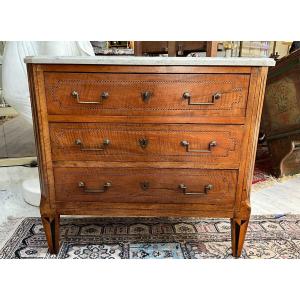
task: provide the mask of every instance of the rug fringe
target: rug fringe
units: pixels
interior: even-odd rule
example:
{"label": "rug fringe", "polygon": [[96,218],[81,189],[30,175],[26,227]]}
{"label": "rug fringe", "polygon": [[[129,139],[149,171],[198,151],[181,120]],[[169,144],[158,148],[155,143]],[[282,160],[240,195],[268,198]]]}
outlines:
{"label": "rug fringe", "polygon": [[284,176],[280,178],[278,178],[278,181],[281,183],[285,182],[291,179],[298,178],[300,177],[300,173],[298,174],[291,175],[287,176]]}
{"label": "rug fringe", "polygon": [[254,192],[258,191],[265,188],[270,187],[274,185],[283,183],[295,178],[299,178],[300,176],[300,174],[294,174],[296,175],[284,176],[280,178],[277,178],[270,175],[266,181],[258,182],[254,184],[252,184],[251,191]]}
{"label": "rug fringe", "polygon": [[270,175],[267,180],[255,183],[256,184],[252,184],[251,190],[252,192],[256,192],[257,191],[274,185],[278,183],[279,183],[277,179],[277,178],[274,177]]}

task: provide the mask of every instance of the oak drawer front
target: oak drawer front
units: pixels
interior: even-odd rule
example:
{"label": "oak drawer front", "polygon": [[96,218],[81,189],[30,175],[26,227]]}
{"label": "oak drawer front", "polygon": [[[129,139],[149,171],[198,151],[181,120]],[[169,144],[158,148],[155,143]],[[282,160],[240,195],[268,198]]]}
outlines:
{"label": "oak drawer front", "polygon": [[93,168],[54,168],[56,195],[56,202],[83,202],[126,203],[155,203],[194,204],[210,206],[220,205],[223,207],[232,207],[234,203],[237,178],[237,170],[231,170],[173,169],[151,169],[125,168],[115,169],[111,168],[107,169]]}
{"label": "oak drawer front", "polygon": [[121,161],[179,161],[204,162],[210,164],[222,163],[225,162],[234,165],[238,165],[240,158],[240,152],[244,131],[244,125],[170,125],[148,124],[147,125],[89,123],[85,124],[77,123],[52,123],[50,126],[50,134],[52,154],[52,158],[57,161],[76,160]]}
{"label": "oak drawer front", "polygon": [[228,116],[245,117],[249,80],[249,75],[243,74],[127,74],[71,73],[59,73],[45,72],[46,99],[49,114],[78,115],[130,115],[161,116],[165,115],[188,116]]}

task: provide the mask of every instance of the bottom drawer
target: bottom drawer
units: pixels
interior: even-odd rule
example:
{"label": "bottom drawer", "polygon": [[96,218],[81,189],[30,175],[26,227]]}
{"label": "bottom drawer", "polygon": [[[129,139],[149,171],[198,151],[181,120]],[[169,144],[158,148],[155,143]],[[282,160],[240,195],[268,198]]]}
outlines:
{"label": "bottom drawer", "polygon": [[221,209],[229,209],[234,206],[237,178],[237,170],[214,170],[192,169],[165,169],[111,168],[54,168],[56,195],[56,201],[75,205],[84,202],[94,202],[106,204],[113,203],[122,203],[122,207],[127,203],[136,203],[177,204],[185,205],[191,204],[190,208],[196,205]]}

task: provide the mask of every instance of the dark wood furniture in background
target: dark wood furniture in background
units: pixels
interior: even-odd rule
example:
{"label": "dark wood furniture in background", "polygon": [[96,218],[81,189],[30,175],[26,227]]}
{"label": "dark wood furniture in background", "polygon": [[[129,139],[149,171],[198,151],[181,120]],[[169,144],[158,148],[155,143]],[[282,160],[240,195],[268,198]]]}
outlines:
{"label": "dark wood furniture in background", "polygon": [[172,57],[177,56],[186,56],[188,53],[200,51],[207,52],[206,56],[210,57],[217,56],[217,48],[218,42],[214,41],[171,41],[134,41],[134,54],[137,56],[142,56],[147,53],[153,55],[163,54],[167,54]]}
{"label": "dark wood furniture in background", "polygon": [[300,172],[300,49],[277,61],[276,66],[270,69],[268,75],[262,121],[262,129],[266,134],[268,145],[272,158],[273,170],[273,174],[280,177],[287,175],[292,175]]}
{"label": "dark wood furniture in background", "polygon": [[243,66],[198,65],[201,59],[194,59],[195,64],[183,65],[183,60],[174,65],[152,63],[154,58],[145,58],[144,65],[119,65],[116,57],[114,64],[105,65],[105,58],[101,58],[103,65],[91,65],[91,58],[84,64],[75,64],[69,61],[60,64],[58,59],[52,65],[45,59],[35,64],[30,58],[27,62],[35,132],[38,151],[41,186],[41,214],[50,252],[57,253],[59,249],[59,225],[60,215],[139,216],[174,217],[226,217],[231,219],[232,251],[234,256],[240,257],[251,211],[249,196],[267,71],[267,67]]}

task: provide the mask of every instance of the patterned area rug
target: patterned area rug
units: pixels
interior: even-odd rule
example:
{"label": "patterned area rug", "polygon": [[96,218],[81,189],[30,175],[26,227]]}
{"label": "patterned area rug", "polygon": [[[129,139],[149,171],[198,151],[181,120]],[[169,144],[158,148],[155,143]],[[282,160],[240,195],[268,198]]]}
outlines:
{"label": "patterned area rug", "polygon": [[269,155],[264,152],[261,154],[262,151],[257,151],[257,156],[256,158],[254,170],[252,182],[252,186],[251,190],[254,191],[260,190],[269,187],[278,183],[279,181],[277,178],[273,177],[271,173],[271,169],[272,169],[270,156],[266,156]]}
{"label": "patterned area rug", "polygon": [[[0,251],[0,258],[17,258],[104,259],[191,259],[214,258],[231,258],[230,226],[229,221],[224,219],[166,218],[61,218],[61,247],[57,256],[49,254],[43,229],[40,218],[24,218]],[[266,216],[252,217],[248,230],[243,251],[242,258],[300,258],[300,215],[290,215],[288,216]]]}
{"label": "patterned area rug", "polygon": [[267,172],[263,170],[255,165],[253,176],[252,183],[252,185],[254,185],[258,183],[264,182],[273,178],[270,173]]}
{"label": "patterned area rug", "polygon": [[273,177],[271,176],[272,164],[271,157],[269,153],[268,148],[266,145],[258,145],[257,149],[256,156],[254,171],[253,177],[252,184],[258,186],[258,182],[260,184],[267,181],[275,181]]}

